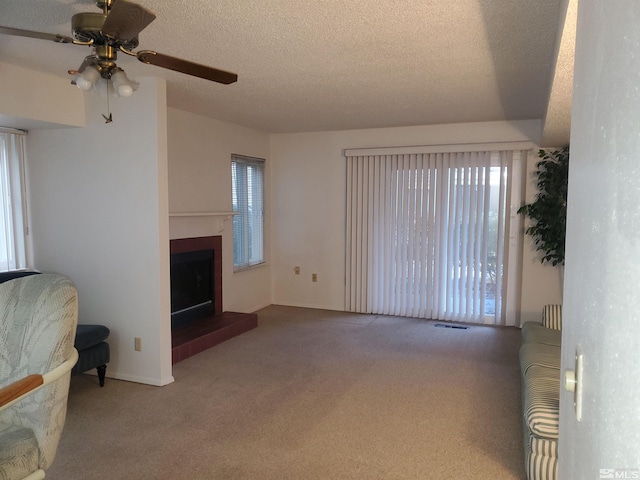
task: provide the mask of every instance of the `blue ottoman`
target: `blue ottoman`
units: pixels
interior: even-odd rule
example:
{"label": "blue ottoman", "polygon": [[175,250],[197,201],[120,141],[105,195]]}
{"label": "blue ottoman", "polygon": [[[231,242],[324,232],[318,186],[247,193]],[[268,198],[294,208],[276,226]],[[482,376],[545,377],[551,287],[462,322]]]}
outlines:
{"label": "blue ottoman", "polygon": [[110,359],[110,352],[108,343],[105,340],[109,337],[110,331],[106,326],[100,325],[85,325],[78,324],[74,346],[78,352],[79,357],[78,361],[72,370],[72,375],[79,374],[95,368],[97,369],[100,387],[104,386],[106,370],[106,365]]}

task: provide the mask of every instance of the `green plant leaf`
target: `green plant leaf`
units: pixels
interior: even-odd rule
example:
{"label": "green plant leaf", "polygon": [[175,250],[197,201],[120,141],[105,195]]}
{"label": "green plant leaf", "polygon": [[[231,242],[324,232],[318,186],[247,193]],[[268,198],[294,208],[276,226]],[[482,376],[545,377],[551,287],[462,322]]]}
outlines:
{"label": "green plant leaf", "polygon": [[537,155],[542,159],[536,165],[535,178],[538,191],[533,202],[520,207],[517,212],[531,219],[533,223],[525,229],[525,233],[531,236],[537,251],[542,252],[541,263],[549,262],[554,266],[564,264],[565,248],[567,198],[568,187],[569,144],[559,149],[551,152],[540,149]]}

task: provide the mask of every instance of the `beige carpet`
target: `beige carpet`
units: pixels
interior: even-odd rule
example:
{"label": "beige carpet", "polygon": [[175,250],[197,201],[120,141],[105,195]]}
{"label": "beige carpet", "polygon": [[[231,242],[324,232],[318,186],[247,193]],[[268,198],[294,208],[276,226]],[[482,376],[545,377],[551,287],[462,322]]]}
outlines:
{"label": "beige carpet", "polygon": [[432,321],[274,306],[259,311],[259,327],[175,365],[173,384],[160,388],[108,379],[102,390],[93,376],[83,375],[72,378],[67,421],[56,459],[47,476],[49,480],[134,479],[524,479],[518,359],[519,329],[473,326],[466,330],[437,328]]}

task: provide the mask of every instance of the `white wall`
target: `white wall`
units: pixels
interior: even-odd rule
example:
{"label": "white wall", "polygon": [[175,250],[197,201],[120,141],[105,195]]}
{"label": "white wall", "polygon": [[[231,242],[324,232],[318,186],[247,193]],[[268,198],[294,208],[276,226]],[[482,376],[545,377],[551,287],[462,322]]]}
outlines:
{"label": "white wall", "polygon": [[[328,132],[272,135],[272,234],[273,302],[279,304],[337,310],[344,310],[344,283],[346,170],[343,150],[347,148],[512,141],[540,141],[540,121],[521,121],[517,122],[496,122]],[[525,242],[524,278],[527,284],[522,294],[522,303],[526,307],[525,318],[539,319],[543,304],[557,301],[560,293],[557,269],[541,268],[528,239]],[[311,273],[318,273],[318,283],[311,282]],[[294,266],[302,267],[300,276],[294,274]]]}
{"label": "white wall", "polygon": [[[267,158],[266,213],[267,265],[247,272],[232,273],[232,231],[230,221],[223,224],[223,258],[224,310],[246,312],[254,311],[271,303],[338,310],[344,309],[344,277],[345,173],[343,148],[440,143],[539,140],[540,121],[505,122],[294,134],[271,135],[171,108],[169,112],[169,199],[171,212],[225,212],[231,210],[230,154],[234,153]],[[543,304],[561,302],[560,269],[542,266],[528,236],[524,245],[522,292],[522,321],[539,320]],[[222,217],[171,217],[170,236],[176,238],[219,234]],[[534,192],[533,180],[527,176],[527,195],[532,199]],[[538,158],[533,154],[527,163],[532,170]],[[311,282],[311,273],[318,274],[318,283]],[[301,275],[295,276],[293,268],[301,266]]]}
{"label": "white wall", "polygon": [[[104,324],[112,330],[109,342],[112,354],[107,370],[107,376],[162,386],[173,381],[171,370],[168,229],[166,120],[166,87],[163,80],[142,78],[140,88],[131,98],[110,100],[114,122],[106,125],[100,114],[106,113],[106,98],[87,94],[87,128],[32,131],[28,137],[27,146],[31,220],[35,265],[38,269],[66,274],[76,283],[79,293],[80,323]],[[142,352],[134,352],[134,337],[142,337]]]}
{"label": "white wall", "polygon": [[559,479],[600,478],[600,469],[617,469],[615,478],[637,478],[640,471],[640,274],[640,57],[640,4],[634,0],[611,2],[581,0],[579,4],[572,125],[571,162],[569,178],[567,249],[564,292],[562,368],[573,370],[575,350],[580,347],[584,355],[584,375],[583,418],[579,423],[574,416],[573,395],[562,390],[560,401],[560,424]]}
{"label": "white wall", "polygon": [[70,87],[70,80],[4,63],[0,63],[0,121],[0,125],[26,129],[37,128],[50,128],[64,126],[85,126],[84,95],[79,89]]}
{"label": "white wall", "polygon": [[233,246],[232,225],[230,221],[220,223],[224,217],[170,217],[170,238],[184,238],[215,235],[223,235],[223,310],[249,313],[271,304],[271,261],[269,255],[271,240],[270,228],[272,207],[270,202],[271,180],[270,140],[268,134],[172,108],[168,110],[169,154],[169,196],[170,212],[228,212],[232,210],[231,186],[231,154],[241,154],[265,159],[265,254],[266,264],[250,270],[233,273]]}

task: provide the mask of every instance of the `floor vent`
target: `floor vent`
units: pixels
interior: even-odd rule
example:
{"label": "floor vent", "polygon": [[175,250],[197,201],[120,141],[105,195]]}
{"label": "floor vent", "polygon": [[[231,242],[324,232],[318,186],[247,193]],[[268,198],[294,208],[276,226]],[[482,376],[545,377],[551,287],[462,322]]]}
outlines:
{"label": "floor vent", "polygon": [[435,326],[436,327],[444,328],[459,329],[465,330],[469,328],[470,327],[465,326],[453,325],[437,323]]}

